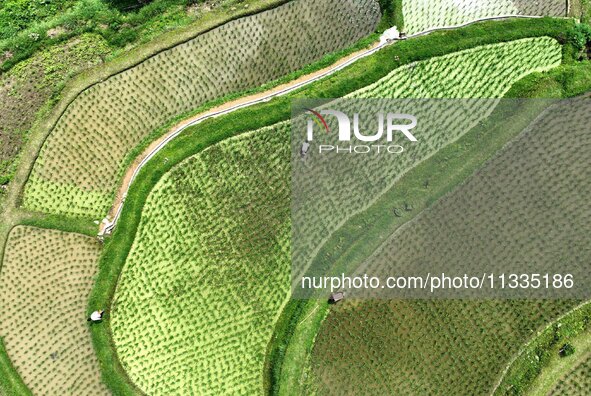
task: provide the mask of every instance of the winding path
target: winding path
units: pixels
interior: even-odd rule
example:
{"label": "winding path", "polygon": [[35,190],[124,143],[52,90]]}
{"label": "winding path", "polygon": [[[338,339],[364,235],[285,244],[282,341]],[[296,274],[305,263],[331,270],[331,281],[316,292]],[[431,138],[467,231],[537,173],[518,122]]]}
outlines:
{"label": "winding path", "polygon": [[[151,144],[136,158],[123,177],[121,185],[116,195],[115,200],[109,212],[99,225],[98,237],[110,234],[114,229],[121,214],[127,194],[131,185],[145,164],[160,151],[163,147],[186,129],[208,119],[228,114],[240,109],[268,101],[272,99],[292,92],[309,84],[331,75],[361,59],[371,55],[385,47],[403,39],[390,40],[386,38],[397,28],[393,27],[382,34],[379,41],[368,48],[355,52],[341,59],[330,66],[299,78],[290,82],[260,93],[247,96],[228,102],[186,119],[172,127],[169,131]],[[543,18],[540,16],[514,15],[482,18],[458,25],[435,28],[410,35],[404,39],[423,36],[438,31],[452,30],[485,21],[501,20],[513,18]]]}

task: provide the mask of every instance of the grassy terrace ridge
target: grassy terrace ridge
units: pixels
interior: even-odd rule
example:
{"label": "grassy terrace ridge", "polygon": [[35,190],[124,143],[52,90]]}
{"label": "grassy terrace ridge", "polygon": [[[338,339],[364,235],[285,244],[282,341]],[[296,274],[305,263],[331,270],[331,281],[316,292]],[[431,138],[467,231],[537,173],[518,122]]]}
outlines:
{"label": "grassy terrace ridge", "polygon": [[316,61],[327,54],[353,45],[365,37],[375,32],[381,16],[378,3],[374,0],[345,1],[329,0],[319,3],[308,0],[296,0],[277,8],[231,22],[154,57],[89,89],[73,101],[56,124],[40,152],[26,186],[23,201],[26,208],[45,212],[101,219],[108,210],[121,176],[125,171],[124,158],[153,131],[171,119],[218,98],[251,88],[255,88]]}
{"label": "grassy terrace ridge", "polygon": [[[581,358],[589,355],[591,338],[591,302],[587,302],[570,311],[538,332],[534,336],[526,345],[521,348],[501,379],[494,393],[496,395],[519,395],[530,394],[535,395],[543,393],[544,395],[551,391],[555,381],[579,363]],[[571,357],[559,357],[559,350],[566,343],[570,343],[576,347],[575,352]]]}
{"label": "grassy terrace ridge", "polygon": [[[296,97],[309,97],[328,98],[341,97],[376,81],[388,74],[392,69],[408,63],[483,45],[510,41],[522,38],[546,36],[554,37],[566,44],[566,33],[575,25],[572,21],[544,18],[535,20],[514,20],[480,23],[453,31],[434,33],[427,36],[398,43],[379,52],[371,57],[365,59],[328,78],[285,97],[275,99],[267,103],[235,112],[231,115],[207,121],[188,130],[157,154],[140,173],[128,193],[121,220],[112,237],[108,240],[100,263],[99,274],[90,302],[91,306],[109,306],[113,296],[119,276],[133,242],[145,200],[152,188],[167,171],[184,159],[223,139],[290,118],[290,100]],[[105,381],[116,394],[136,394],[137,390],[130,382],[119,362],[114,349],[107,318],[106,325],[93,328],[93,338]]]}
{"label": "grassy terrace ridge", "polygon": [[[239,9],[231,13],[214,11],[205,15],[193,24],[162,35],[146,44],[135,48],[123,55],[111,60],[107,63],[80,73],[70,80],[60,92],[59,101],[46,104],[37,117],[23,151],[15,178],[11,182],[7,199],[0,200],[0,257],[2,257],[8,234],[15,225],[29,225],[41,228],[50,228],[92,236],[96,234],[96,225],[89,219],[77,218],[26,211],[17,208],[20,204],[22,191],[42,146],[58,119],[72,101],[85,90],[114,75],[133,67],[159,53],[190,40],[204,33],[233,20],[275,8],[291,0],[252,0],[248,9]],[[388,28],[394,23],[402,25],[401,0],[380,0],[379,4],[383,11],[383,17],[375,33],[361,40],[353,46],[326,55],[321,59],[285,76],[254,89],[229,95],[205,104],[191,113],[194,114],[216,106],[229,100],[269,89],[331,65],[340,58],[366,47],[378,39],[380,32]],[[1,344],[0,338],[0,390],[4,390],[6,394],[28,394],[28,390],[19,375],[13,367]],[[162,127],[152,133],[146,140],[130,153],[127,164],[148,145],[150,141],[166,131],[167,127]],[[169,123],[172,125],[183,117],[179,117]]]}
{"label": "grassy terrace ridge", "polygon": [[[548,103],[538,102],[524,103],[513,109],[515,102],[501,104],[486,121],[483,125],[470,131],[457,141],[440,150],[432,157],[405,174],[392,190],[383,194],[373,206],[347,221],[322,248],[316,256],[319,262],[311,267],[321,267],[323,260],[340,269],[360,263],[379,246],[382,241],[395,230],[413,218],[464,181],[525,127],[543,110]],[[293,300],[289,302],[278,324],[267,357],[274,360],[267,363],[268,373],[275,394],[285,394],[287,389],[291,390],[301,386],[301,378],[306,374],[307,364],[317,333],[309,328],[320,328],[319,320],[328,314],[329,305],[323,300]],[[534,73],[514,85],[504,98],[564,98],[577,96],[591,89],[591,63],[561,66],[547,73]],[[390,216],[392,206],[402,207],[404,202],[413,202],[413,212],[400,218]],[[421,185],[427,177],[430,181],[429,189],[426,193]],[[304,326],[291,327],[304,322]]]}

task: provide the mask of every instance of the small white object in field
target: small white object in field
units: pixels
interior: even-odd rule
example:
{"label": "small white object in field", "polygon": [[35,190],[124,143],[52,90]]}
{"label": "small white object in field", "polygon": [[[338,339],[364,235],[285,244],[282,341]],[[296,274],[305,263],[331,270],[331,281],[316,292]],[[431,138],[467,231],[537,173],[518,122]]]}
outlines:
{"label": "small white object in field", "polygon": [[102,318],[102,313],[98,311],[94,311],[90,316],[90,318],[91,320],[97,322],[95,321],[100,321]]}
{"label": "small white object in field", "polygon": [[400,37],[400,33],[398,30],[396,26],[393,27],[388,29],[380,36],[380,44],[384,44],[390,41],[399,39]]}

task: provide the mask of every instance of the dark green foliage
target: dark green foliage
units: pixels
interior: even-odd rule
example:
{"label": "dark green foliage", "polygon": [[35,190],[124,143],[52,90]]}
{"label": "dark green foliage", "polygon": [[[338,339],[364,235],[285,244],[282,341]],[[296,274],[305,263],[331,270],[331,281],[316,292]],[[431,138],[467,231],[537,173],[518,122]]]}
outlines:
{"label": "dark green foliage", "polygon": [[579,50],[584,50],[591,41],[591,26],[584,23],[576,25],[569,33],[569,42],[573,45]]}
{"label": "dark green foliage", "polygon": [[397,26],[398,30],[402,32],[404,25],[404,19],[402,9],[402,0],[378,0],[380,8],[382,15],[382,19],[378,27],[378,31],[382,31],[387,29],[393,26]]}
{"label": "dark green foliage", "polygon": [[562,357],[566,357],[574,354],[575,352],[575,348],[572,344],[568,343],[567,343],[563,345],[560,350],[560,356]]}
{"label": "dark green foliage", "polygon": [[[0,71],[7,71],[19,62],[29,57],[37,51],[86,32],[92,32],[102,35],[114,48],[122,48],[129,44],[138,43],[147,34],[152,35],[157,31],[163,32],[175,27],[185,25],[196,19],[185,10],[190,0],[156,0],[149,2],[141,0],[114,0],[110,2],[101,0],[9,0],[0,4]],[[60,30],[59,34],[48,34],[54,27]],[[11,55],[3,58],[4,53]]]}

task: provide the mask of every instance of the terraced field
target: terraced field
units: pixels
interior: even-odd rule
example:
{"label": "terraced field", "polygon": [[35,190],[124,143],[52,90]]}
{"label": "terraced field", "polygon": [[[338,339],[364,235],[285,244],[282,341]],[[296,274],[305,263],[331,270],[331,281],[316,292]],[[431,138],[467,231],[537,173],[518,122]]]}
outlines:
{"label": "terraced field", "polygon": [[[363,209],[390,187],[407,171],[465,133],[495,107],[495,101],[485,100],[479,103],[473,102],[460,112],[457,107],[442,101],[437,105],[432,102],[398,102],[397,107],[410,107],[423,122],[416,132],[420,143],[405,145],[405,155],[369,159],[362,157],[353,158],[345,157],[337,158],[320,156],[303,164],[299,161],[293,161],[292,179],[296,190],[293,195],[292,216],[295,237],[293,241],[294,265],[299,269],[292,274],[295,280],[309,265],[318,248],[340,225],[345,218]],[[561,50],[557,42],[549,38],[536,38],[486,46],[420,62],[396,69],[384,79],[348,96],[352,98],[491,98],[503,96],[513,83],[530,72],[547,70],[560,64]],[[348,190],[343,197],[340,185],[343,180],[347,180]],[[329,145],[338,143],[322,142]]]}
{"label": "terraced field", "polygon": [[18,225],[11,231],[5,253],[0,274],[0,333],[11,361],[29,389],[36,395],[97,394],[108,394],[106,387],[101,383],[98,363],[92,347],[86,316],[87,299],[96,273],[100,247],[94,239],[81,235]]}
{"label": "terraced field", "polygon": [[560,0],[541,0],[537,1],[531,0],[412,0],[402,2],[405,26],[405,30],[411,34],[435,28],[460,25],[483,18],[517,15],[538,16],[550,16],[563,17],[567,15],[566,1]]}
{"label": "terraced field", "polygon": [[285,178],[288,174],[286,135],[270,128],[238,138],[227,140],[186,161],[168,174],[150,194],[138,233],[118,286],[112,316],[112,329],[119,356],[130,377],[146,393],[156,395],[197,393],[202,394],[262,394],[262,377],[265,349],[276,317],[287,297],[289,273],[289,189]]}
{"label": "terraced field", "polygon": [[137,66],[114,76],[86,90],[71,104],[60,118],[42,149],[26,187],[24,203],[27,208],[51,213],[100,218],[106,214],[130,151],[157,129],[173,118],[193,110],[207,102],[226,95],[256,87],[285,75],[317,60],[326,54],[348,46],[374,31],[380,17],[379,6],[375,0],[345,1],[330,0],[319,2],[308,0],[297,0],[271,10],[230,22],[151,58]]}
{"label": "terraced field", "polygon": [[[461,270],[469,269],[472,262],[493,270],[504,263],[530,270],[548,271],[548,266],[560,264],[566,272],[586,268],[589,258],[589,205],[585,197],[591,192],[591,176],[586,158],[591,142],[587,126],[590,120],[588,98],[585,102],[568,102],[560,116],[541,118],[536,127],[523,133],[460,187],[437,202],[410,223],[393,234],[367,262],[364,270],[373,274],[405,272],[409,267],[427,263],[436,268],[443,263],[458,263]],[[391,392],[398,394],[489,394],[518,345],[529,340],[539,328],[576,304],[576,301],[563,300],[443,301],[379,301],[347,302],[332,309],[317,338],[313,356],[313,367],[320,394],[345,393],[357,394]],[[393,263],[407,263],[393,268]],[[535,263],[535,268],[527,267],[528,263]],[[478,222],[464,220],[478,218]]]}
{"label": "terraced field", "polygon": [[[150,194],[142,212],[141,222],[121,276],[115,296],[111,323],[118,356],[133,382],[148,394],[176,394],[198,390],[202,394],[238,393],[250,394],[262,391],[264,355],[276,319],[288,296],[290,259],[289,123],[282,123],[219,143],[181,163],[160,180]],[[519,78],[530,71],[547,69],[559,64],[561,57],[560,47],[553,39],[539,38],[488,46],[418,63],[400,69],[358,95],[396,95],[399,89],[411,96],[429,86],[431,95],[485,96],[501,95]],[[456,71],[454,76],[437,85],[432,83],[436,68],[447,67]],[[392,88],[392,80],[411,71],[414,79]],[[489,84],[481,85],[482,68],[495,76]],[[504,59],[498,63],[506,66],[492,72],[489,59]]]}
{"label": "terraced field", "polygon": [[560,381],[550,393],[553,396],[581,396],[591,394],[591,357],[580,364],[564,378],[560,380]]}

